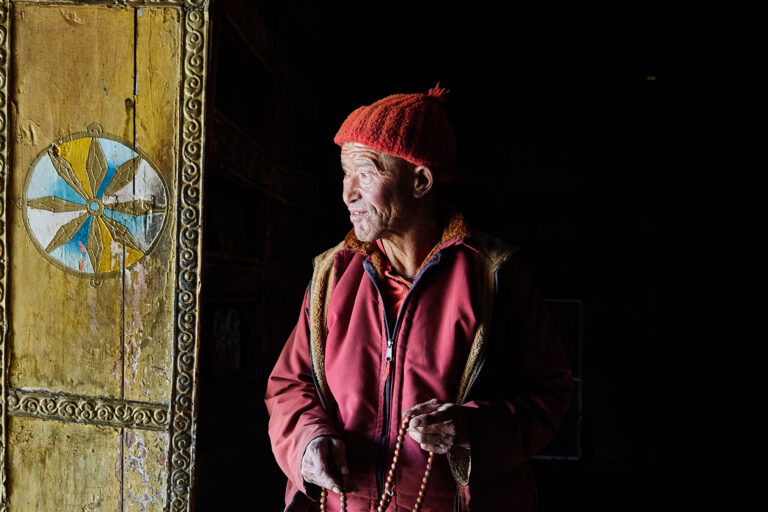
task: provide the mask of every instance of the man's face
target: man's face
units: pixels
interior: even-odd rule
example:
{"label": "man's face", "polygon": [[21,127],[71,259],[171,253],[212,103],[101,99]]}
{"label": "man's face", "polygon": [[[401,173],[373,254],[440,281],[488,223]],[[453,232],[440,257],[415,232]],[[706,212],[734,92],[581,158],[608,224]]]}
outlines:
{"label": "man's face", "polygon": [[350,219],[358,239],[365,242],[371,242],[390,233],[400,233],[407,222],[407,216],[413,199],[409,186],[408,173],[399,165],[385,165],[386,158],[382,153],[362,144],[348,142],[343,145],[341,151],[341,162],[344,173],[343,184],[343,199],[350,212]]}

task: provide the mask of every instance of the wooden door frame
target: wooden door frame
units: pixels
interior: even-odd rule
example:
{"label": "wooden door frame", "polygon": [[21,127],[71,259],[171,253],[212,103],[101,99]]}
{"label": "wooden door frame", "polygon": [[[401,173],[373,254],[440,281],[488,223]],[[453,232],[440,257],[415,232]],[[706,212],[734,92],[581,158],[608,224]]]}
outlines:
{"label": "wooden door frame", "polygon": [[[168,450],[168,491],[165,511],[190,511],[190,499],[194,470],[197,370],[197,357],[199,342],[199,283],[201,257],[203,160],[209,28],[209,0],[0,0],[0,512],[7,511],[7,417],[12,414],[52,417],[42,408],[28,408],[19,413],[8,405],[22,402],[8,388],[9,327],[6,312],[6,297],[9,263],[7,257],[7,209],[13,206],[8,204],[9,120],[9,78],[13,72],[10,65],[12,48],[10,19],[14,4],[93,5],[122,5],[132,7],[162,7],[179,9],[181,18],[181,45],[182,49],[179,142],[180,154],[174,200],[177,210],[175,289],[173,339],[173,373],[170,409],[149,407],[151,418],[148,429],[168,431],[170,440]],[[71,416],[58,419],[99,424],[98,419],[79,414],[77,406]],[[130,415],[115,415],[115,421],[127,427],[137,427],[137,419]],[[105,407],[136,407],[135,403],[117,399],[101,405]],[[58,394],[46,397],[28,397],[31,401],[71,399]],[[87,403],[91,410],[100,405]]]}

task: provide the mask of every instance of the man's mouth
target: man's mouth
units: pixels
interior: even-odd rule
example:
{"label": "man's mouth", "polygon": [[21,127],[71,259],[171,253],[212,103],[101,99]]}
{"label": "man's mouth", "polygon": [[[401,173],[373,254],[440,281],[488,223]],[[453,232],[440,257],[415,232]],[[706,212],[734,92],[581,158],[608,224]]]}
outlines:
{"label": "man's mouth", "polygon": [[350,218],[352,221],[363,218],[366,214],[366,211],[362,210],[349,210],[350,212]]}

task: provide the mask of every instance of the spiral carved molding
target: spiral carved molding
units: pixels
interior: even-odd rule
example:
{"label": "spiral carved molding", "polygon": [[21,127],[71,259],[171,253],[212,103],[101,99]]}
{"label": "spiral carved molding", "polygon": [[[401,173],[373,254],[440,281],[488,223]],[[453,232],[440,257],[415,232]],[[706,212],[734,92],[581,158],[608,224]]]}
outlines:
{"label": "spiral carved molding", "polygon": [[8,95],[9,17],[8,12],[9,8],[6,0],[1,0],[0,5],[0,512],[6,512],[6,444],[7,434],[6,430],[7,420],[6,416],[7,354],[8,324],[6,314],[6,270],[7,266],[6,223],[7,187],[8,179],[7,172],[8,150],[8,106],[7,101]]}
{"label": "spiral carved molding", "polygon": [[10,415],[32,417],[125,428],[166,431],[169,424],[169,404],[146,403],[106,398],[99,398],[21,389],[9,389],[6,399],[7,411]]}
{"label": "spiral carved molding", "polygon": [[202,169],[203,163],[204,101],[207,46],[207,10],[185,10],[183,34],[182,101],[182,119],[181,170],[179,177],[177,258],[176,323],[174,354],[174,372],[175,378],[171,408],[171,441],[169,449],[170,470],[168,488],[168,504],[171,511],[188,511],[194,459],[195,377],[197,349],[198,298],[200,262]]}

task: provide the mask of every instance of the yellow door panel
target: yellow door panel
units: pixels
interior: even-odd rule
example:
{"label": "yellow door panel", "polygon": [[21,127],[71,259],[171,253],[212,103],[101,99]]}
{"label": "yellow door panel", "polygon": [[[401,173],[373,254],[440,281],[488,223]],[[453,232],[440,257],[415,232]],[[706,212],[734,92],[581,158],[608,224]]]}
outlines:
{"label": "yellow door panel", "polygon": [[0,510],[188,511],[193,468],[199,274],[204,92],[208,13],[208,0],[131,0],[117,4],[110,0],[57,3],[0,0],[0,55],[0,103],[0,319],[3,323],[0,354],[8,363],[0,372]]}
{"label": "yellow door panel", "polygon": [[9,483],[8,510],[39,511],[62,511],[66,510],[109,511],[119,510],[121,491],[120,430],[114,428],[61,422],[21,417],[11,417],[8,426],[8,473]]}

